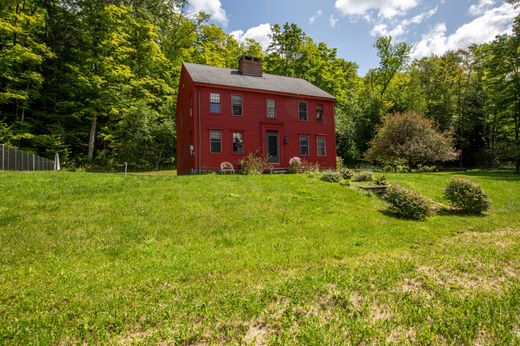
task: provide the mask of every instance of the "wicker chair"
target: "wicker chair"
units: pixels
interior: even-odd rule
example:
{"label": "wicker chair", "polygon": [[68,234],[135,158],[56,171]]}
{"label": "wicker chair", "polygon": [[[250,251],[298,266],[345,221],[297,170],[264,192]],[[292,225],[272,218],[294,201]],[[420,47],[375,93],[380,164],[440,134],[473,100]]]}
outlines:
{"label": "wicker chair", "polygon": [[222,162],[220,166],[221,173],[223,174],[232,173],[230,174],[235,174],[235,171],[233,165],[229,162]]}

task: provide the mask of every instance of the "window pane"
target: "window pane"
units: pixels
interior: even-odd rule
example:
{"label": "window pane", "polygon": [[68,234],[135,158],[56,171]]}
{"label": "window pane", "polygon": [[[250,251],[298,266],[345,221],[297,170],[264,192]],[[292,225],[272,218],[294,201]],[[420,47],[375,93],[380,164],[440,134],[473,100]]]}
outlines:
{"label": "window pane", "polygon": [[233,133],[233,152],[238,153],[243,152],[243,138],[242,133]]}
{"label": "window pane", "polygon": [[267,111],[266,113],[268,118],[274,118],[276,113],[275,110],[275,100],[273,99],[267,99]]}
{"label": "window pane", "polygon": [[325,137],[321,136],[318,136],[317,139],[317,155],[321,156],[325,156],[326,154],[326,141]]}
{"label": "window pane", "polygon": [[307,103],[305,102],[299,102],[299,120],[307,120]]}
{"label": "window pane", "polygon": [[309,155],[309,137],[307,136],[300,136],[300,155]]}
{"label": "window pane", "polygon": [[210,93],[210,112],[213,113],[219,113],[220,111],[220,94],[216,93]]}
{"label": "window pane", "polygon": [[222,148],[221,143],[221,135],[222,135],[220,131],[210,131],[210,151],[213,153],[220,153]]}
{"label": "window pane", "polygon": [[235,115],[242,115],[242,96],[238,95],[233,95],[232,98],[232,114]]}
{"label": "window pane", "polygon": [[316,120],[321,121],[323,120],[323,105],[321,104],[317,104],[316,107]]}

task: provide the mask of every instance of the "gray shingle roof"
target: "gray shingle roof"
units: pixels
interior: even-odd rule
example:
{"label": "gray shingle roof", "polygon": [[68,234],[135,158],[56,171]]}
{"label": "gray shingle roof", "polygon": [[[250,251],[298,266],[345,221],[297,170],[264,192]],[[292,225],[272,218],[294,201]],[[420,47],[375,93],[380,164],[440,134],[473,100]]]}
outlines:
{"label": "gray shingle roof", "polygon": [[333,99],[333,96],[303,79],[299,78],[294,78],[269,74],[264,73],[262,77],[258,77],[241,74],[238,70],[190,63],[184,63],[185,68],[195,83],[201,83],[234,87],[241,88],[262,90],[286,93],[298,95],[309,96]]}

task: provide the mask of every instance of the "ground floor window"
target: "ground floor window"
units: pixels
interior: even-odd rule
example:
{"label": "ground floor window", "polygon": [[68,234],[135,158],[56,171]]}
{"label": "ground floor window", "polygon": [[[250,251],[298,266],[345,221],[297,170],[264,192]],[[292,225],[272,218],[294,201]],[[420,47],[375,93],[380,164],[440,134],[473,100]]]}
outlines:
{"label": "ground floor window", "polygon": [[317,151],[317,155],[320,156],[326,156],[326,138],[323,136],[317,136],[316,139]]}
{"label": "ground floor window", "polygon": [[222,151],[222,132],[217,130],[211,130],[210,133],[210,152],[213,153],[221,153]]}
{"label": "ground floor window", "polygon": [[232,136],[232,147],[233,153],[242,153],[243,151],[243,134],[239,132],[234,132]]}
{"label": "ground floor window", "polygon": [[309,136],[307,135],[300,135],[299,139],[300,145],[300,155],[303,156],[308,156],[309,154]]}

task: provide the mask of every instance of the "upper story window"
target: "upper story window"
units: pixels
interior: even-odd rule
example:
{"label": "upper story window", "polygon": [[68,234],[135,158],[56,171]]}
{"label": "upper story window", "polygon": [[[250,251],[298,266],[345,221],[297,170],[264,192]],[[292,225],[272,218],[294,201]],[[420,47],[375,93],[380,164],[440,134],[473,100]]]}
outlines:
{"label": "upper story window", "polygon": [[300,135],[299,139],[300,143],[300,155],[303,156],[308,156],[309,154],[309,136],[307,135]]}
{"label": "upper story window", "polygon": [[213,153],[221,153],[222,151],[222,131],[212,130],[210,132],[210,152]]}
{"label": "upper story window", "polygon": [[241,116],[243,111],[243,103],[242,96],[240,95],[232,95],[232,115],[235,116]]}
{"label": "upper story window", "polygon": [[276,107],[275,100],[273,99],[267,99],[266,102],[266,116],[269,118],[274,118],[276,115]]}
{"label": "upper story window", "polygon": [[319,121],[323,121],[323,105],[321,104],[317,104],[316,107],[316,120]]}
{"label": "upper story window", "polygon": [[316,139],[317,151],[317,155],[320,156],[326,156],[326,138],[323,136],[317,136]]}
{"label": "upper story window", "polygon": [[236,133],[233,133],[232,142],[233,148],[232,146],[233,153],[242,153],[243,151],[243,134],[239,132],[234,132]]}
{"label": "upper story window", "polygon": [[220,113],[221,109],[221,105],[220,94],[218,93],[210,93],[210,112],[213,113]]}
{"label": "upper story window", "polygon": [[307,121],[308,117],[307,110],[307,103],[303,101],[300,101],[298,105],[298,119],[301,121]]}

